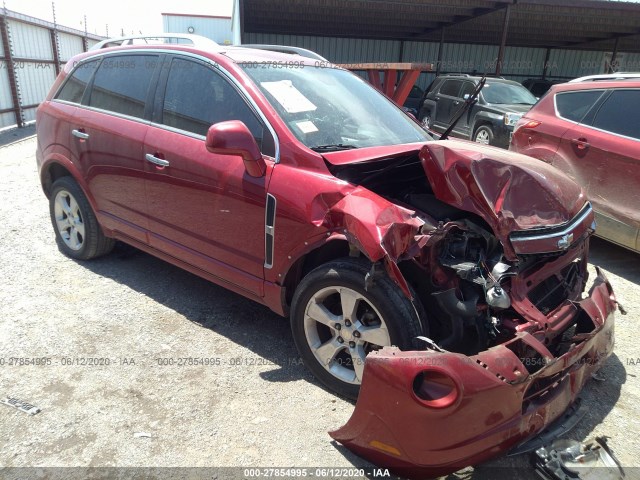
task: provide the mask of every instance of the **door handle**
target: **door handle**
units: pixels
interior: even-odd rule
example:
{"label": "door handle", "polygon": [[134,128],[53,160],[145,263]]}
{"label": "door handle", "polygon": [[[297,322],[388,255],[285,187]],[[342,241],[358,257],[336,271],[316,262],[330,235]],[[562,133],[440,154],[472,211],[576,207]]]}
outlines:
{"label": "door handle", "polygon": [[166,160],[157,157],[151,154],[146,154],[145,157],[146,160],[159,166],[166,167],[170,165],[170,162]]}
{"label": "door handle", "polygon": [[89,134],[83,132],[83,131],[76,129],[75,129],[71,131],[72,135],[80,139],[81,139],[85,140],[89,138]]}
{"label": "door handle", "polygon": [[578,138],[576,139],[572,139],[571,142],[577,149],[581,151],[585,151],[589,149],[590,148],[590,144],[588,143],[586,138]]}

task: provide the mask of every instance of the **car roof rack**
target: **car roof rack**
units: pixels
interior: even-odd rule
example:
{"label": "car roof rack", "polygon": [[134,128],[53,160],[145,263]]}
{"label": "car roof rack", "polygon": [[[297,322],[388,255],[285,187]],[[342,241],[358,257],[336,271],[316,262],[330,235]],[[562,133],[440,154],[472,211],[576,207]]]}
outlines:
{"label": "car roof rack", "polygon": [[583,82],[604,81],[629,80],[636,79],[640,79],[640,73],[628,72],[620,72],[616,73],[606,74],[593,75],[585,76],[570,80],[568,83],[579,83]]}
{"label": "car roof rack", "polygon": [[134,40],[142,40],[144,43],[152,45],[163,44],[170,44],[191,45],[195,47],[210,50],[220,50],[222,47],[214,41],[206,37],[199,35],[176,33],[164,33],[152,35],[135,35],[112,38],[101,41],[91,47],[90,50],[96,50],[116,46],[135,45]]}
{"label": "car roof rack", "polygon": [[439,76],[458,77],[468,78],[475,77],[481,78],[483,77],[495,79],[500,79],[505,80],[507,79],[502,76],[492,74],[474,73],[476,74],[458,73],[444,73]]}
{"label": "car roof rack", "polygon": [[277,45],[261,44],[243,44],[239,47],[258,49],[291,54],[296,54],[305,57],[326,62],[328,62],[328,60],[315,52],[310,50],[298,47],[290,46]]}

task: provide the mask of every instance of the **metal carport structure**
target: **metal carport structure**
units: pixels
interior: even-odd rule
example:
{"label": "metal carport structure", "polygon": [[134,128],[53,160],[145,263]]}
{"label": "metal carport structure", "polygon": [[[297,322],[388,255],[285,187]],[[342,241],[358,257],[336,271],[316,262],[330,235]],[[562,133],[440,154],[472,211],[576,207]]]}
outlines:
{"label": "metal carport structure", "polygon": [[[615,64],[617,52],[640,53],[640,3],[597,0],[239,0],[239,8],[241,31],[244,38],[250,36],[251,44],[265,36],[273,35],[383,40],[400,42],[397,57],[377,60],[399,62],[406,61],[406,44],[429,43],[438,45],[437,58],[410,58],[411,61],[437,61],[438,71],[443,61],[444,44],[491,45],[500,48],[494,57],[495,73],[501,73],[507,47],[537,48],[544,51],[545,65],[549,60],[552,52],[562,50],[585,50],[611,53],[610,64]],[[541,68],[538,76],[548,73]]]}

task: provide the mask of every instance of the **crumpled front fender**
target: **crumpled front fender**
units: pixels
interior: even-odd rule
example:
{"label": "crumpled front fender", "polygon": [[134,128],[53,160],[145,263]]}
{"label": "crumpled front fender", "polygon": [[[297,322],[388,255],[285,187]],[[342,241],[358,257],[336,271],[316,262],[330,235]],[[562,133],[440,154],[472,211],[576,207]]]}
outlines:
{"label": "crumpled front fender", "polygon": [[331,230],[338,228],[343,229],[343,233],[349,242],[354,245],[373,262],[382,261],[389,276],[401,289],[410,300],[412,296],[408,285],[397,265],[398,261],[409,252],[417,253],[416,249],[423,245],[426,236],[420,234],[421,227],[425,225],[424,221],[416,216],[416,212],[390,202],[369,190],[362,187],[356,187],[330,207],[322,223],[327,228]]}
{"label": "crumpled front fender", "polygon": [[[592,330],[575,337],[575,346],[557,358],[550,357],[548,351],[529,334],[520,334],[514,341],[534,346],[541,352],[541,360],[545,366],[530,374],[523,362],[505,343],[471,357],[451,352],[419,351],[403,352],[393,346],[371,353],[366,360],[361,389],[354,413],[346,425],[330,434],[335,439],[357,454],[382,467],[393,469],[396,473],[413,478],[421,478],[445,475],[501,454],[535,435],[560,416],[576,399],[579,392],[590,376],[612,352],[615,299],[610,284],[600,271],[587,299],[577,303],[577,313],[583,321],[587,317],[593,324]],[[430,378],[431,388],[427,396],[420,388],[420,380]]]}

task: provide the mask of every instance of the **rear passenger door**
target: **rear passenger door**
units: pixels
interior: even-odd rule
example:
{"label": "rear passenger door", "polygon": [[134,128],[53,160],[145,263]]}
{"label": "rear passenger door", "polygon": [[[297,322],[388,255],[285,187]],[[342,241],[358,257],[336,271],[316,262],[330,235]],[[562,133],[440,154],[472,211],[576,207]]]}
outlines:
{"label": "rear passenger door", "polygon": [[101,60],[90,86],[83,95],[82,106],[77,109],[72,121],[72,145],[79,163],[95,201],[100,222],[105,227],[129,238],[147,244],[146,196],[144,189],[144,169],[145,165],[143,151],[144,138],[147,132],[152,105],[154,80],[157,75],[158,54],[118,54],[107,55]]}
{"label": "rear passenger door", "polygon": [[[462,117],[459,121],[454,130],[459,132],[465,138],[470,138],[472,134],[471,130],[472,120],[478,107],[474,104]],[[460,94],[460,100],[456,105],[455,101],[451,120],[453,120],[453,116],[459,111],[462,105],[465,100],[465,96],[469,96],[474,92],[476,85],[470,81],[464,81]]]}
{"label": "rear passenger door", "polygon": [[562,140],[565,154],[572,156],[576,173],[595,207],[598,215],[598,234],[631,248],[640,248],[638,241],[640,226],[640,89],[615,89],[595,109],[584,117],[582,123],[574,126],[565,133]]}
{"label": "rear passenger door", "polygon": [[460,105],[460,99],[459,95],[463,83],[462,80],[454,79],[449,79],[444,81],[434,99],[436,102],[436,108],[433,126],[436,131],[444,131],[449,125],[453,116],[457,110],[456,105]]}
{"label": "rear passenger door", "polygon": [[[147,175],[146,189],[149,213],[151,245],[171,255],[251,294],[261,296],[265,246],[265,209],[267,185],[275,159],[274,138],[237,86],[217,68],[205,62],[175,55],[166,59],[157,92],[153,125],[150,129],[145,142],[144,153],[155,157],[145,163]],[[264,177],[255,178],[246,174],[242,158],[238,156],[211,154],[205,147],[205,136],[210,125],[227,120],[240,120],[245,123],[256,139],[267,161],[267,172]]]}

